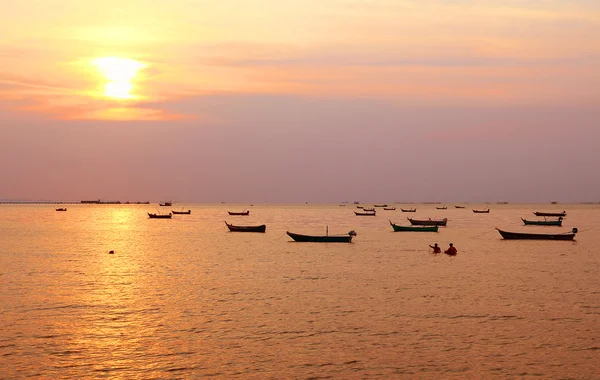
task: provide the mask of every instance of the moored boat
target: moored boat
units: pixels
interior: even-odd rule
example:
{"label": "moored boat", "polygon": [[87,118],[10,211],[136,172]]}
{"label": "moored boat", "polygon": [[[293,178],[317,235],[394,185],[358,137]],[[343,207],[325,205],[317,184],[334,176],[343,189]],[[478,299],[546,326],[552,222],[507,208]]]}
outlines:
{"label": "moored boat", "polygon": [[67,211],[67,208],[56,208],[55,211],[63,211],[61,212]]}
{"label": "moored boat", "polygon": [[298,234],[287,231],[287,235],[291,237],[294,241],[299,242],[308,242],[331,243],[350,243],[353,237],[357,235],[356,231],[351,231],[344,235],[327,235],[323,236],[313,235],[308,235]]}
{"label": "moored boat", "polygon": [[356,216],[376,216],[376,211],[360,212],[356,212],[356,211],[354,212]]}
{"label": "moored boat", "polygon": [[388,207],[388,204],[375,204],[374,207],[385,208],[383,207]]}
{"label": "moored boat", "polygon": [[163,203],[159,203],[160,206],[172,206],[172,202],[165,202]]}
{"label": "moored boat", "polygon": [[255,232],[262,233],[266,232],[266,225],[250,226],[237,226],[229,224],[225,221],[225,223],[231,232]]}
{"label": "moored boat", "polygon": [[563,233],[553,234],[527,233],[521,233],[504,231],[496,228],[503,238],[507,240],[573,240],[577,232],[578,232],[577,228],[573,228],[572,231]]}
{"label": "moored boat", "polygon": [[160,214],[148,213],[149,218],[154,219],[171,219],[172,217],[172,213],[166,214]]}
{"label": "moored boat", "polygon": [[175,215],[180,215],[189,214],[187,215],[191,214],[191,210],[189,209],[186,211],[176,211],[172,210],[172,213]]}
{"label": "moored boat", "polygon": [[565,217],[566,215],[566,211],[558,212],[537,212],[537,211],[533,213],[537,216],[541,216],[560,217]]}
{"label": "moored boat", "polygon": [[412,209],[401,209],[402,212],[416,212],[416,208]]}
{"label": "moored boat", "polygon": [[455,205],[455,208],[459,209],[463,209],[467,206],[459,206]]}
{"label": "moored boat", "polygon": [[405,226],[397,225],[395,224],[390,221],[390,223],[392,227],[395,232],[438,232],[438,230],[439,226]]}
{"label": "moored boat", "polygon": [[234,212],[228,211],[229,216],[230,215],[245,216],[249,215],[249,210],[244,210],[246,211],[238,212]]}
{"label": "moored boat", "polygon": [[410,218],[407,218],[410,222],[412,225],[429,226],[446,226],[447,224],[447,218],[441,219],[436,219],[418,220]]}
{"label": "moored boat", "polygon": [[384,207],[384,210],[389,210],[387,211],[392,210],[396,210],[396,207]]}
{"label": "moored boat", "polygon": [[376,211],[375,208],[364,208],[363,206],[363,210],[366,212],[374,212]]}
{"label": "moored boat", "polygon": [[531,220],[527,220],[523,218],[521,218],[524,224],[527,225],[549,226],[562,226],[562,217],[560,217],[556,220],[535,220],[537,221]]}
{"label": "moored boat", "polygon": [[441,210],[445,210],[448,208],[445,206],[441,207],[437,207],[436,205],[436,209]]}
{"label": "moored boat", "polygon": [[477,210],[473,209],[472,211],[475,213],[489,213],[490,211],[490,209],[484,210]]}

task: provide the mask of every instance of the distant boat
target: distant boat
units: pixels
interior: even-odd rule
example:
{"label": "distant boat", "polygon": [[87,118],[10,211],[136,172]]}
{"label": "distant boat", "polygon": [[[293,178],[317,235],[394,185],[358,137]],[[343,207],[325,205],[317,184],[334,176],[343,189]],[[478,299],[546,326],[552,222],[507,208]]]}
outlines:
{"label": "distant boat", "polygon": [[356,201],[355,201],[352,203],[356,205],[361,203],[360,202]]}
{"label": "distant boat", "polygon": [[356,206],[356,208],[361,209],[365,208],[362,206]]}
{"label": "distant boat", "polygon": [[225,223],[231,232],[255,232],[262,233],[266,232],[266,225],[250,226],[237,226],[229,224],[225,221]]}
{"label": "distant boat", "polygon": [[465,206],[459,206],[455,205],[455,208],[459,209],[463,209],[467,207]]}
{"label": "distant boat", "polygon": [[396,207],[384,207],[384,210],[396,210]]}
{"label": "distant boat", "polygon": [[376,216],[376,211],[369,211],[361,213],[362,212],[356,212],[356,211],[354,212],[356,216]]}
{"label": "distant boat", "polygon": [[166,214],[160,214],[148,213],[149,218],[154,219],[171,219],[172,217],[172,213]]}
{"label": "distant boat", "polygon": [[551,204],[558,204],[558,202],[556,201],[552,201]]}
{"label": "distant boat", "polygon": [[387,207],[389,206],[386,204],[375,204],[374,207],[378,207],[382,208]]}
{"label": "distant boat", "polygon": [[437,207],[436,205],[436,209],[441,210],[445,210],[448,208],[445,206],[441,207]]}
{"label": "distant boat", "polygon": [[560,217],[556,220],[547,220],[539,221],[527,220],[523,218],[521,218],[524,224],[527,225],[551,226],[562,226],[562,217]]}
{"label": "distant boat", "polygon": [[298,234],[287,231],[287,235],[291,237],[294,241],[299,242],[308,242],[331,243],[350,243],[353,237],[357,235],[355,231],[351,231],[344,235],[327,235],[323,236],[307,235]]}
{"label": "distant boat", "polygon": [[397,225],[395,224],[390,221],[390,223],[392,227],[395,232],[438,232],[438,226],[405,226]]}
{"label": "distant boat", "polygon": [[172,206],[172,202],[165,202],[163,203],[159,203],[160,206]]}
{"label": "distant boat", "polygon": [[535,212],[533,213],[537,216],[543,216],[560,217],[565,217],[566,215],[566,211],[561,211],[563,212]]}
{"label": "distant boat", "polygon": [[416,208],[414,209],[401,209],[402,212],[416,212]]}
{"label": "distant boat", "polygon": [[376,211],[375,208],[364,208],[362,209],[366,212],[374,212]]}
{"label": "distant boat", "polygon": [[344,207],[347,205],[345,204],[339,204],[340,207]]}
{"label": "distant boat", "polygon": [[191,210],[189,209],[186,211],[173,211],[172,209],[172,213],[175,215],[179,215],[178,214],[180,215],[189,214],[187,215],[191,214]]}
{"label": "distant boat", "polygon": [[501,230],[496,228],[503,238],[509,240],[574,240],[575,235],[578,231],[577,228],[573,228],[571,232],[560,233],[556,234],[550,234],[528,233],[521,233],[509,232]]}
{"label": "distant boat", "polygon": [[490,209],[484,210],[477,210],[473,209],[472,211],[475,213],[489,213],[490,211]]}
{"label": "distant boat", "polygon": [[246,211],[238,212],[234,212],[228,211],[229,216],[230,215],[245,216],[249,215],[249,210],[244,210]]}
{"label": "distant boat", "polygon": [[412,225],[429,226],[446,226],[447,224],[447,218],[441,219],[435,219],[419,220],[408,218],[407,218],[410,222]]}
{"label": "distant boat", "polygon": [[57,208],[54,210],[59,211],[67,211],[67,208]]}

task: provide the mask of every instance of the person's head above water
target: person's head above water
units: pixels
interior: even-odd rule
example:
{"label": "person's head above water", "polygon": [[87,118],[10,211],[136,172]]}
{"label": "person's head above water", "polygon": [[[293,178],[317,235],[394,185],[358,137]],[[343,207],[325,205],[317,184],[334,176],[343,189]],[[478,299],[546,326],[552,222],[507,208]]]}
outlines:
{"label": "person's head above water", "polygon": [[453,244],[454,243],[449,243],[449,247],[450,245],[452,248]]}
{"label": "person's head above water", "polygon": [[434,247],[437,247],[438,245],[438,243],[436,243],[435,242]]}

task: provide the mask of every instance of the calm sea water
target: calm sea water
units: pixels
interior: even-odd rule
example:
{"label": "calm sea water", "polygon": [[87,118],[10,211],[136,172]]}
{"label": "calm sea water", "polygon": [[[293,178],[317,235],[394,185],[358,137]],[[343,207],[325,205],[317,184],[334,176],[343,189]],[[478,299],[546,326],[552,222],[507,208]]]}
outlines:
{"label": "calm sea water", "polygon": [[[470,208],[488,208],[483,205],[467,205],[467,209],[436,210],[434,205],[416,205],[416,214],[379,210],[377,217],[355,217],[355,206],[182,205],[177,203],[172,209],[192,208],[192,215],[177,215],[171,220],[149,220],[145,212],[156,212],[157,206],[68,206],[68,212],[55,212],[53,205],[0,206],[0,378],[241,378],[266,379],[307,378],[508,378],[539,376],[543,378],[600,378],[600,207],[584,205],[491,205],[491,214],[474,214]],[[495,226],[517,231],[564,231],[577,226],[581,232],[574,242],[501,240]],[[388,220],[406,224],[406,217],[449,217],[448,226],[435,233],[393,233]],[[292,243],[284,231],[322,234],[328,224],[330,234],[357,230],[353,244]],[[565,227],[523,227],[519,217],[534,218],[532,210],[566,210]],[[228,233],[223,220],[236,224],[267,224],[267,234]],[[432,255],[427,247],[436,241],[444,248],[452,241],[458,249],[458,256]],[[245,206],[252,210],[249,217],[230,217],[226,210],[241,211]]]}

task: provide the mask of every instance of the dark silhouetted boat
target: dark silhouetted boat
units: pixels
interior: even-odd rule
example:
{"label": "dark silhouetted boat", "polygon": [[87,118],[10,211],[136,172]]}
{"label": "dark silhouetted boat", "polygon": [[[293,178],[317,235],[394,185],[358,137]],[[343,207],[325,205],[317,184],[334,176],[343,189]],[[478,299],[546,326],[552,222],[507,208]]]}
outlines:
{"label": "dark silhouetted boat", "polygon": [[537,221],[531,220],[527,220],[523,218],[521,218],[524,224],[527,225],[548,226],[562,226],[562,217],[560,217],[556,220],[535,220]]}
{"label": "dark silhouetted boat", "polygon": [[187,214],[187,215],[191,214],[191,210],[189,209],[186,211],[173,211],[172,209],[172,213],[175,215],[183,215]]}
{"label": "dark silhouetted boat", "polygon": [[455,208],[459,209],[463,209],[467,207],[465,206],[459,206],[455,205]]}
{"label": "dark silhouetted boat", "polygon": [[566,211],[558,212],[537,212],[537,211],[533,213],[537,216],[541,216],[560,217],[565,217],[566,215]]}
{"label": "dark silhouetted boat", "polygon": [[171,219],[172,217],[172,213],[166,214],[160,214],[148,213],[149,218],[154,219]]}
{"label": "dark silhouetted boat", "polygon": [[396,207],[385,207],[384,210],[393,211],[391,210],[396,210]]}
{"label": "dark silhouetted boat", "polygon": [[364,208],[363,206],[363,210],[366,212],[374,212],[376,211],[375,208]]}
{"label": "dark silhouetted boat", "polygon": [[386,204],[375,204],[374,207],[385,208],[383,207],[388,207],[388,205]]}
{"label": "dark silhouetted boat", "polygon": [[237,226],[229,224],[225,221],[225,223],[231,232],[255,232],[262,233],[266,232],[266,225],[250,226]]}
{"label": "dark silhouetted boat", "polygon": [[356,216],[376,216],[376,211],[360,212],[356,212],[356,211],[354,212]]}
{"label": "dark silhouetted boat", "polygon": [[165,202],[163,203],[159,203],[160,206],[172,206],[172,202]]}
{"label": "dark silhouetted boat", "polygon": [[573,228],[571,232],[560,233],[556,234],[525,233],[508,232],[496,228],[503,238],[507,240],[574,240],[575,235],[578,231],[577,228]]}
{"label": "dark silhouetted boat", "polygon": [[365,208],[362,206],[356,206],[356,208],[361,209]]}
{"label": "dark silhouetted boat", "polygon": [[436,209],[441,210],[445,210],[448,208],[445,206],[441,207],[437,207],[436,205]]}
{"label": "dark silhouetted boat", "polygon": [[405,226],[397,225],[395,224],[390,221],[390,223],[392,227],[395,232],[438,232],[438,226]]}
{"label": "dark silhouetted boat", "polygon": [[229,216],[230,215],[239,216],[245,216],[249,215],[249,210],[244,210],[246,211],[238,212],[234,212],[228,211]]}
{"label": "dark silhouetted boat", "polygon": [[356,231],[351,231],[344,235],[327,235],[323,236],[307,235],[298,234],[287,231],[287,235],[291,237],[294,241],[299,242],[308,242],[331,243],[350,243],[353,237],[357,235]]}
{"label": "dark silhouetted boat", "polygon": [[402,212],[416,212],[416,208],[414,209],[401,209]]}
{"label": "dark silhouetted boat", "polygon": [[407,218],[410,222],[412,225],[429,226],[446,226],[447,224],[447,218],[441,219],[437,219],[418,220],[410,218]]}
{"label": "dark silhouetted boat", "polygon": [[64,211],[62,212],[67,211],[67,208],[57,208],[54,210],[59,211]]}
{"label": "dark silhouetted boat", "polygon": [[472,211],[475,213],[489,213],[490,211],[490,209],[484,210],[477,210],[473,209]]}

